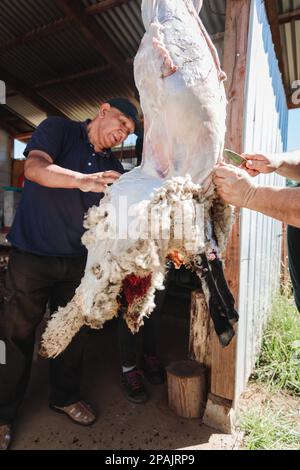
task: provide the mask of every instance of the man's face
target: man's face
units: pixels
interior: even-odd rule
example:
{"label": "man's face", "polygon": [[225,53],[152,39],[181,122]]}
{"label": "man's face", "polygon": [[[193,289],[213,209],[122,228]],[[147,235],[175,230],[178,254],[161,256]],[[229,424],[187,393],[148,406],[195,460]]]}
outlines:
{"label": "man's face", "polygon": [[114,147],[120,144],[127,138],[129,134],[133,133],[135,128],[133,121],[116,108],[111,107],[108,103],[104,103],[100,108],[98,119],[98,142],[102,148],[109,148]]}

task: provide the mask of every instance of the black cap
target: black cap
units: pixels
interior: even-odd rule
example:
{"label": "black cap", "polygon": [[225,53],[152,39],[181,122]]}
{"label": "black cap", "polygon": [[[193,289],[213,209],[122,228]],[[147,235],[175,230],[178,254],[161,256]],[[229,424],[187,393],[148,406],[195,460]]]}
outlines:
{"label": "black cap", "polygon": [[133,121],[135,126],[135,130],[134,132],[137,136],[141,136],[142,134],[142,127],[138,114],[138,112],[135,106],[129,100],[122,98],[114,98],[106,101],[108,103],[113,107],[116,108]]}

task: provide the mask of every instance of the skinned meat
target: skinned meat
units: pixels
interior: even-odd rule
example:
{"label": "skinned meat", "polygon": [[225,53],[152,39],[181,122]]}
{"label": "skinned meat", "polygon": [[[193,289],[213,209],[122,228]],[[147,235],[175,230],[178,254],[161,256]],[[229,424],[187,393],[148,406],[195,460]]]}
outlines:
{"label": "skinned meat", "polygon": [[125,318],[132,333],[137,332],[154,308],[155,289],[162,289],[168,258],[177,268],[183,263],[198,274],[221,344],[227,345],[234,334],[231,324],[239,318],[234,309],[234,301],[227,287],[218,256],[224,249],[232,221],[231,209],[217,198],[212,182],[212,168],[221,158],[224,146],[226,103],[223,81],[226,75],[221,70],[217,53],[198,15],[203,0],[142,0],[142,17],[146,31],[134,61],[134,73],[144,116],[144,140],[142,164],[122,177],[108,190],[99,207],[90,208],[85,223],[86,231],[82,240],[89,250],[85,274],[71,302],[52,317],[42,338],[42,355],[54,357],[64,350],[80,327],[86,324],[94,328],[101,328],[105,322],[117,315],[121,307],[126,310]]}

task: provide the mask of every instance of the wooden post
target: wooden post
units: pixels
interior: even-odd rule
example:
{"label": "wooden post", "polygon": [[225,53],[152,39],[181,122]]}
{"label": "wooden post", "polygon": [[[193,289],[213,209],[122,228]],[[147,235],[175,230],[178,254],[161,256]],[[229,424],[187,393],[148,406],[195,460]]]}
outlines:
{"label": "wooden post", "polygon": [[191,293],[190,323],[189,348],[189,355],[190,359],[193,359],[206,366],[209,371],[211,367],[211,320],[209,311],[206,302],[205,297],[201,290],[196,290]]}
{"label": "wooden post", "polygon": [[205,406],[207,392],[205,374],[206,371],[204,366],[195,361],[189,360],[171,363],[171,365],[167,367],[168,389],[169,406],[177,415],[187,418],[199,418],[203,413]]}
{"label": "wooden post", "polygon": [[[226,19],[224,49],[224,70],[228,76],[225,85],[228,102],[227,109],[227,129],[225,146],[238,152],[243,152],[244,98],[245,94],[246,68],[248,41],[248,35],[251,0],[227,0],[226,7]],[[212,339],[211,395],[208,400],[206,412],[207,423],[220,429],[229,429],[218,418],[219,414],[214,411],[221,405],[216,397],[226,399],[226,409],[229,403],[234,400],[235,380],[236,350],[236,339],[234,338],[228,347],[222,349],[216,334],[213,332]],[[238,295],[240,250],[239,252],[239,210],[235,211],[235,223],[228,242],[225,259],[225,271],[227,282],[237,302]],[[215,415],[215,421],[211,417]]]}

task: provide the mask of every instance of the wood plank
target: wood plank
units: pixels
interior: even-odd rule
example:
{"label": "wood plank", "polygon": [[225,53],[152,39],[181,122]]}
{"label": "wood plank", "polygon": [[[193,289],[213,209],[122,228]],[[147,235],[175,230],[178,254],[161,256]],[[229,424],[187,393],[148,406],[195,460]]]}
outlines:
{"label": "wood plank", "polygon": [[[282,50],[282,45],[281,40],[279,23],[278,10],[277,1],[271,0],[265,0],[266,11],[270,25],[276,55],[278,60],[279,68],[281,72],[283,77],[286,77],[284,64]],[[289,95],[289,91],[286,87],[285,82],[284,84],[287,97]]]}
{"label": "wood plank", "polygon": [[114,8],[121,5],[130,3],[131,0],[102,0],[102,1],[92,5],[86,8],[86,13],[90,15],[95,15]]}
{"label": "wood plank", "polygon": [[211,326],[211,318],[207,306],[205,297],[201,290],[196,290],[191,293],[190,322],[189,347],[189,358],[197,361],[205,365],[209,371],[211,367],[211,332],[213,329]]}
{"label": "wood plank", "polygon": [[[224,48],[224,70],[228,76],[225,84],[228,101],[227,112],[227,121],[226,146],[238,152],[242,152],[243,136],[244,108],[248,35],[251,2],[247,0],[227,0],[226,11],[226,22]],[[229,346],[222,348],[215,332],[212,339],[211,393],[230,400],[234,400],[236,353],[236,339],[232,340]],[[225,259],[225,273],[230,288],[236,300],[238,296],[239,274],[239,212],[237,208],[235,223],[228,242]]]}
{"label": "wood plank", "polygon": [[18,133],[15,135],[15,139],[20,140],[18,141],[28,142],[32,136],[32,135],[34,131],[27,131],[29,132]]}
{"label": "wood plank", "polygon": [[278,18],[280,24],[288,23],[292,21],[296,21],[300,19],[300,8],[299,8],[292,11],[286,13],[280,14]]}

